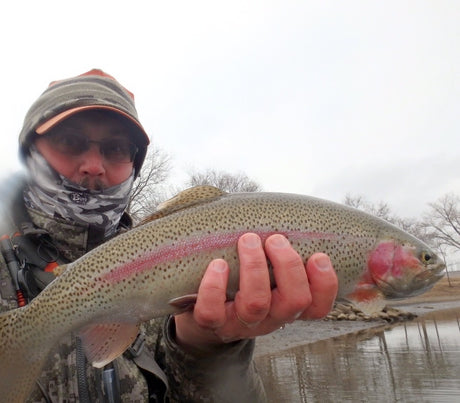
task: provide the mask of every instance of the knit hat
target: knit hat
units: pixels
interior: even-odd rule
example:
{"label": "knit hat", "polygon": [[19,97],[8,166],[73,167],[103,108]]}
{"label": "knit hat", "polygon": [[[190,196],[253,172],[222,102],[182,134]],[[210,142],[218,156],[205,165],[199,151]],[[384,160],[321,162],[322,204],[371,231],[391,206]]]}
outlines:
{"label": "knit hat", "polygon": [[31,107],[25,117],[23,127],[19,137],[20,153],[22,157],[26,156],[35,136],[44,134],[68,117],[85,110],[108,110],[113,111],[123,116],[131,123],[132,129],[130,133],[132,140],[138,148],[134,161],[135,175],[138,175],[144,161],[149,142],[149,138],[139,121],[134,102],[134,95],[120,84],[111,76],[99,69],[94,69],[72,78],[51,82],[47,90],[45,90]]}

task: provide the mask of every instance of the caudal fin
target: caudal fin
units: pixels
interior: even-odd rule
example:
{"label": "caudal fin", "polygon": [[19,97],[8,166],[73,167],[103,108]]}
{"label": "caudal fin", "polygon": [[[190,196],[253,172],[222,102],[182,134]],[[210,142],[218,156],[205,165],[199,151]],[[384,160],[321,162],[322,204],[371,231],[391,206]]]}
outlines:
{"label": "caudal fin", "polygon": [[29,395],[45,361],[50,347],[48,349],[45,343],[39,343],[36,336],[33,331],[33,325],[24,320],[19,320],[23,311],[23,307],[12,311],[0,314],[0,402],[24,402]]}

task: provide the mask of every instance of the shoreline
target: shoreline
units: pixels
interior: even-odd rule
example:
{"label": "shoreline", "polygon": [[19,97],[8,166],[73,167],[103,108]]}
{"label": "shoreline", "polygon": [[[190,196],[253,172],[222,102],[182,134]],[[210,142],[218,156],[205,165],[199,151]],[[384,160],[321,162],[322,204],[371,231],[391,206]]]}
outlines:
{"label": "shoreline", "polygon": [[[352,333],[355,333],[370,329],[383,328],[396,326],[399,322],[393,323],[388,323],[382,320],[370,321],[328,320],[320,320],[316,321],[297,321],[291,324],[287,324],[285,328],[265,336],[261,336],[256,339],[256,344],[254,354],[255,359],[268,355],[311,343]],[[434,302],[422,302],[414,304],[408,304],[392,305],[393,307],[413,313],[420,317],[433,312],[454,309],[460,310],[460,299],[452,301]]]}
{"label": "shoreline", "polygon": [[[382,320],[368,321],[334,320],[318,320],[316,321],[297,321],[291,324],[287,324],[285,328],[265,336],[261,336],[256,339],[256,345],[254,353],[255,360],[266,355],[319,341],[369,329],[383,328],[397,325],[398,322],[390,324]],[[454,309],[460,310],[460,272],[450,273],[450,283],[446,276],[429,291],[423,295],[399,301],[394,301],[388,304],[390,307],[413,313],[419,317],[433,312]]]}

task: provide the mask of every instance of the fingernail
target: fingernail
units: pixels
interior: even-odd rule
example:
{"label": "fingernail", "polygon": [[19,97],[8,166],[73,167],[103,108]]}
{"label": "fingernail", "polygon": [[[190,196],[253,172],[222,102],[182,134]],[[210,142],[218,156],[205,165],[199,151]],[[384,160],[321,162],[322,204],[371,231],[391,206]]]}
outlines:
{"label": "fingernail", "polygon": [[213,271],[218,273],[222,273],[226,271],[227,267],[227,266],[224,260],[220,259],[214,259],[210,264]]}
{"label": "fingernail", "polygon": [[248,233],[242,237],[242,241],[244,246],[250,248],[256,248],[261,246],[261,242],[259,237],[256,234]]}
{"label": "fingernail", "polygon": [[323,271],[326,271],[331,269],[332,265],[330,260],[328,256],[323,254],[321,254],[315,257],[315,263],[318,268]]}
{"label": "fingernail", "polygon": [[303,311],[299,311],[301,312],[297,312],[294,316],[294,320],[297,320],[303,313]]}
{"label": "fingernail", "polygon": [[270,242],[272,245],[273,246],[280,248],[287,248],[285,247],[289,246],[289,241],[282,235],[278,234],[271,237]]}

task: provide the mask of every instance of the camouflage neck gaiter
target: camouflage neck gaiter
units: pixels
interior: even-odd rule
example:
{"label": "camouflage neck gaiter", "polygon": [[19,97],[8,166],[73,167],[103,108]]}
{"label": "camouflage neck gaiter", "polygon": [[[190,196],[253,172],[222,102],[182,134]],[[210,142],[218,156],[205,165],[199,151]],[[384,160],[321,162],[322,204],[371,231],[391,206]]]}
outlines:
{"label": "camouflage neck gaiter", "polygon": [[29,179],[28,186],[24,192],[24,199],[27,207],[41,212],[51,217],[59,218],[86,225],[103,232],[105,239],[115,235],[119,222],[128,202],[134,179],[134,170],[129,178],[120,184],[103,190],[90,190],[72,182],[54,170],[34,147],[32,147],[26,161],[29,173]]}

